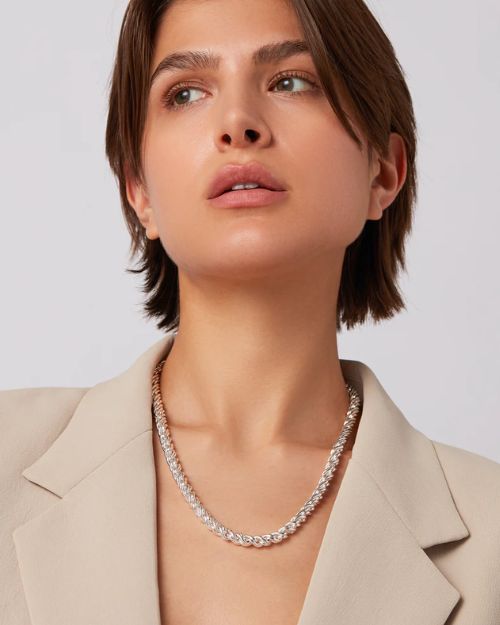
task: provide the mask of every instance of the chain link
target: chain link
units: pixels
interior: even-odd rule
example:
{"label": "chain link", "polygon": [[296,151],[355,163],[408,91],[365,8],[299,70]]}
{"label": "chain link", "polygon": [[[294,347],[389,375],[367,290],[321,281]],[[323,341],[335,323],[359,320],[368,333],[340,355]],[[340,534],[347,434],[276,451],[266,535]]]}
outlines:
{"label": "chain link", "polygon": [[155,368],[153,375],[153,409],[156,426],[164,454],[172,475],[185,499],[203,523],[214,533],[225,540],[239,546],[265,547],[282,542],[292,534],[307,520],[323,497],[334,475],[346,442],[352,430],[360,410],[361,400],[358,393],[354,387],[345,383],[351,400],[340,435],[331,450],[325,467],[316,487],[309,498],[295,515],[284,525],[276,531],[261,535],[248,535],[232,531],[217,520],[203,505],[186,478],[174,447],[167,421],[160,389],[160,376],[166,357]]}

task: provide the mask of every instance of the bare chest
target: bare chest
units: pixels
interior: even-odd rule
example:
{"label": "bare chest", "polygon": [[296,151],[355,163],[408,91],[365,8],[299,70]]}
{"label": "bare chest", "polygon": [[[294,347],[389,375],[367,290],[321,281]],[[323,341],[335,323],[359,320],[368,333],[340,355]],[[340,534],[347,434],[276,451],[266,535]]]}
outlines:
{"label": "bare chest", "polygon": [[[283,625],[297,625],[328,521],[350,453],[346,453],[338,467],[328,492],[310,517],[296,532],[281,544],[259,549],[239,547],[213,534],[194,513],[184,499],[167,466],[160,445],[155,441],[155,461],[157,465],[157,513],[158,579],[162,625],[261,625],[265,623],[279,623]],[[189,479],[203,503],[216,518],[235,531],[256,534],[261,534],[276,530],[293,516],[311,493],[295,486],[292,478],[278,492],[266,492],[266,487],[260,482],[261,502],[253,495],[259,488],[249,474],[248,483],[240,475],[237,487],[232,488],[220,478],[223,472],[219,470],[219,480],[208,480],[203,491],[196,488],[196,482]],[[313,489],[322,470],[309,476]]]}

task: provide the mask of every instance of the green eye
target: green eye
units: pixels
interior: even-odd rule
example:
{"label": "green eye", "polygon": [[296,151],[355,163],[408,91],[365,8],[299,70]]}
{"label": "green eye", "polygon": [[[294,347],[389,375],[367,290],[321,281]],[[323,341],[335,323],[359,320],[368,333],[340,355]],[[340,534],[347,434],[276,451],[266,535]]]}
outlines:
{"label": "green eye", "polygon": [[[293,72],[285,72],[275,77],[272,87],[273,88],[281,83],[285,85],[285,89],[278,89],[278,92],[288,93],[291,95],[300,95],[307,92],[316,91],[319,89],[318,85],[309,78],[299,73]],[[197,102],[197,99],[193,100],[189,100],[189,92],[194,91],[203,92],[203,89],[194,86],[188,83],[178,83],[166,93],[162,100],[164,107],[168,109],[179,110],[187,107]],[[293,90],[297,82],[307,83],[312,88],[300,89],[297,91]]]}
{"label": "green eye", "polygon": [[[196,87],[191,87],[187,86],[177,90],[171,97],[171,102],[175,102],[176,106],[182,106],[193,103],[194,100],[186,101],[186,94],[189,94],[190,91],[202,91],[199,89],[194,88]],[[180,101],[176,98],[180,95],[184,96]]]}
{"label": "green eye", "polygon": [[279,89],[279,91],[293,92],[292,90],[294,86],[297,82],[308,83],[314,90],[317,86],[312,81],[301,76],[289,74],[283,77],[282,77],[276,82],[274,86],[276,86],[283,82],[286,85],[284,89]]}

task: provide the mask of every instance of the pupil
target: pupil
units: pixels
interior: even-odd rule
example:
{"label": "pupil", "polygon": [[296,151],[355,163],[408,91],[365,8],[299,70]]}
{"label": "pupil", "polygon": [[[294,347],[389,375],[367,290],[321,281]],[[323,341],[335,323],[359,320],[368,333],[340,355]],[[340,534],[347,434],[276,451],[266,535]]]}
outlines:
{"label": "pupil", "polygon": [[[293,78],[284,78],[279,82],[283,83],[287,83],[289,87],[292,87],[293,83]],[[286,89],[286,88],[282,90],[292,90],[290,89]]]}
{"label": "pupil", "polygon": [[182,104],[183,103],[182,101],[180,102],[177,101],[177,98],[182,95],[186,95],[188,96],[184,99],[187,100],[189,100],[189,89],[183,89],[183,90],[178,92],[174,98],[178,104]]}

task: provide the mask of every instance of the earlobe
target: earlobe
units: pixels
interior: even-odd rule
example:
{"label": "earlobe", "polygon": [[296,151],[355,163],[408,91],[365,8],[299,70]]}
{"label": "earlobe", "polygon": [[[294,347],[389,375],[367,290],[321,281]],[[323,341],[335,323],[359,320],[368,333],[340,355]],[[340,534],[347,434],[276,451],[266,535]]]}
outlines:
{"label": "earlobe", "polygon": [[125,183],[126,187],[127,200],[134,210],[141,224],[145,229],[146,238],[153,240],[159,237],[155,222],[153,210],[150,205],[149,198],[142,185],[130,172],[126,165]]}
{"label": "earlobe", "polygon": [[380,164],[379,171],[372,183],[368,219],[375,220],[380,219],[383,215],[384,210],[392,204],[396,198],[406,179],[407,171],[406,147],[403,138],[397,133],[391,133],[389,140],[388,153],[386,159],[378,156],[377,160]]}
{"label": "earlobe", "polygon": [[145,225],[144,221],[146,217],[145,210],[149,204],[149,200],[141,184],[131,172],[127,164],[125,167],[125,182],[127,198],[128,201],[136,213],[139,220],[144,227]]}

